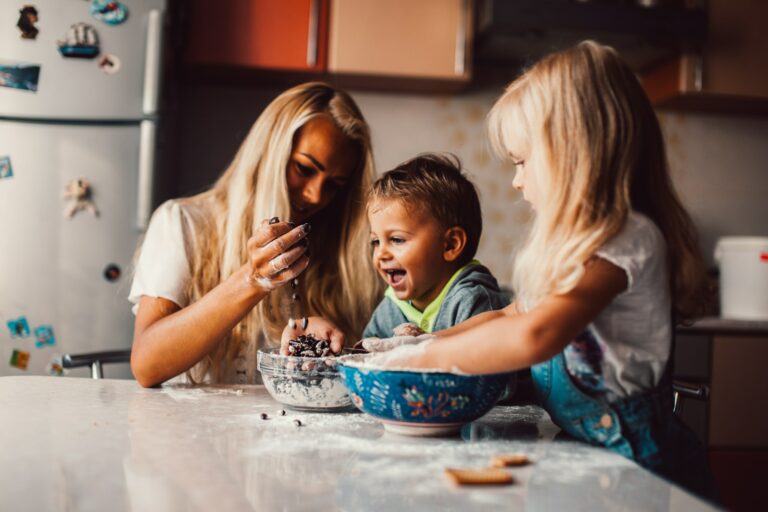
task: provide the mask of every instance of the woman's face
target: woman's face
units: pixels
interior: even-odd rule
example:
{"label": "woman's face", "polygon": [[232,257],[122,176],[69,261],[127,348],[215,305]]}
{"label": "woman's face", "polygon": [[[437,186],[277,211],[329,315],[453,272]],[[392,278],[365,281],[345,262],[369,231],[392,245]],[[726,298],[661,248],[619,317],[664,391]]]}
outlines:
{"label": "woman's face", "polygon": [[329,204],[346,185],[355,169],[358,159],[359,150],[356,144],[344,134],[328,116],[319,116],[307,122],[296,134],[286,172],[286,177],[290,200],[292,221],[298,223],[304,222]]}

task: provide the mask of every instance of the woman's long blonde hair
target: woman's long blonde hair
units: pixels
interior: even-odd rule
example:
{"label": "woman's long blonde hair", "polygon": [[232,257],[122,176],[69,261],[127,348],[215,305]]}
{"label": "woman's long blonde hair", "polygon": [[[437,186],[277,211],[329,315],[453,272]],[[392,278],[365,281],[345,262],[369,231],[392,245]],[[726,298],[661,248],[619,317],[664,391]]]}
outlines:
{"label": "woman's long blonde hair", "polygon": [[[365,196],[374,176],[373,160],[368,126],[355,102],[349,95],[326,84],[314,82],[297,86],[284,92],[269,104],[253,125],[230,165],[210,190],[196,196],[180,200],[189,214],[190,221],[188,237],[195,245],[190,263],[192,279],[187,290],[190,303],[199,299],[236,271],[247,261],[246,242],[258,228],[262,220],[276,216],[288,220],[291,214],[286,177],[286,171],[295,136],[300,128],[316,116],[328,116],[359,149],[358,164],[343,190],[339,191],[330,204],[310,220],[312,226],[311,263],[300,279],[302,286],[300,293],[310,315],[319,315],[331,319],[351,340],[359,337],[381,291],[368,252]],[[285,307],[288,291],[274,290],[205,358],[187,374],[194,382],[209,374],[212,383],[220,381],[225,374],[224,369],[238,355],[246,343],[254,343],[264,335],[270,341],[278,340],[289,317]]]}
{"label": "woman's long blonde hair", "polygon": [[671,290],[678,319],[686,319],[696,315],[704,302],[706,281],[695,228],[677,196],[670,178],[660,126],[650,103],[635,75],[612,48],[588,40],[574,47],[547,56],[511,84],[489,113],[488,123],[490,143],[499,156],[527,155],[541,199],[529,237],[516,259],[513,283],[522,309],[530,309],[547,296],[566,293],[574,288],[583,276],[585,264],[601,246],[620,231],[632,209],[641,212],[654,221],[666,239]]}

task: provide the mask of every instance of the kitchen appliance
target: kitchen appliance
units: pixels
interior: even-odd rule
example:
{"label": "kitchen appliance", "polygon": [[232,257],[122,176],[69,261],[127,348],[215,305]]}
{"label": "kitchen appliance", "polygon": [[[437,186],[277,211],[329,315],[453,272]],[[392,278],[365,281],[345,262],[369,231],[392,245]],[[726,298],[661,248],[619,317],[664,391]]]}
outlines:
{"label": "kitchen appliance", "polygon": [[718,263],[720,268],[720,302],[721,316],[730,319],[757,320],[768,320],[768,237],[725,237],[718,240],[715,251],[715,259]]}
{"label": "kitchen appliance", "polygon": [[[127,17],[113,25],[92,13],[95,2],[51,0],[35,0],[37,37],[24,39],[16,26],[22,4],[7,4],[0,13],[0,241],[0,375],[62,373],[55,354],[127,349],[131,344],[134,320],[127,298],[132,258],[151,212],[163,19],[166,0],[136,0],[95,5],[98,9],[127,8]],[[97,34],[99,54],[92,58],[66,58],[58,48],[73,26],[84,23]],[[131,377],[127,364],[110,367],[109,377]],[[16,69],[25,70],[25,81],[13,82]]]}

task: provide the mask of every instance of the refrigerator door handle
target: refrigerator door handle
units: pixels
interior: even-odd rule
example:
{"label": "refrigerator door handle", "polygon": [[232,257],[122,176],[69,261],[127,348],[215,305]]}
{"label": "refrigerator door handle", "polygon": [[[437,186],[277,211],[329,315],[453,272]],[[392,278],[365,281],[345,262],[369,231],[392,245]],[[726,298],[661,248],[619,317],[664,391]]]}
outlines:
{"label": "refrigerator door handle", "polygon": [[148,20],[146,40],[143,94],[143,114],[148,115],[156,113],[158,104],[160,67],[162,39],[161,40],[162,28],[162,14],[160,10],[154,9],[148,12]]}
{"label": "refrigerator door handle", "polygon": [[155,151],[156,125],[154,121],[144,120],[140,126],[140,138],[138,180],[137,209],[137,226],[142,231],[146,230],[151,214],[155,164]]}

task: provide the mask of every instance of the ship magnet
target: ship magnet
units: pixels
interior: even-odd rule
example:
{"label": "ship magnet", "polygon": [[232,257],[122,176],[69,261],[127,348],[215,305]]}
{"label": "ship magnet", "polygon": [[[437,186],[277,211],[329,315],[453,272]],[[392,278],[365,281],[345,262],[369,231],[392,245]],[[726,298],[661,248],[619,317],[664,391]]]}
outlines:
{"label": "ship magnet", "polygon": [[25,370],[27,369],[28,364],[30,356],[29,352],[17,350],[13,350],[10,360],[10,366]]}
{"label": "ship magnet", "polygon": [[98,35],[95,29],[90,25],[81,22],[71,25],[65,39],[58,42],[59,51],[63,57],[80,58],[95,58],[100,52]]}
{"label": "ship magnet", "polygon": [[118,25],[124,22],[128,16],[128,10],[123,3],[117,1],[101,0],[94,0],[91,2],[90,11],[91,15],[96,19],[110,25]]}
{"label": "ship magnet", "polygon": [[105,73],[109,75],[116,74],[120,70],[121,66],[121,62],[119,58],[114,55],[110,54],[106,54],[99,58],[98,63],[98,67]]}
{"label": "ship magnet", "polygon": [[35,344],[37,348],[42,348],[46,346],[52,346],[56,344],[56,341],[53,330],[53,327],[49,325],[42,325],[34,329],[34,334],[36,338]]}
{"label": "ship magnet", "polygon": [[95,216],[99,217],[99,212],[94,203],[92,197],[92,190],[90,182],[86,179],[81,177],[69,182],[66,186],[64,194],[64,198],[68,200],[64,213],[65,217],[71,218],[80,211],[88,211]]}
{"label": "ship magnet", "polygon": [[9,178],[13,176],[13,173],[11,164],[10,157],[6,156],[2,156],[0,159],[0,179]]}
{"label": "ship magnet", "polygon": [[10,333],[10,338],[24,338],[30,336],[30,330],[28,322],[25,316],[21,316],[17,318],[9,320],[6,323]]}
{"label": "ship magnet", "polygon": [[33,6],[29,5],[25,5],[19,12],[20,16],[17,22],[17,26],[21,32],[21,38],[35,40],[40,30],[35,25],[39,20],[38,10]]}

